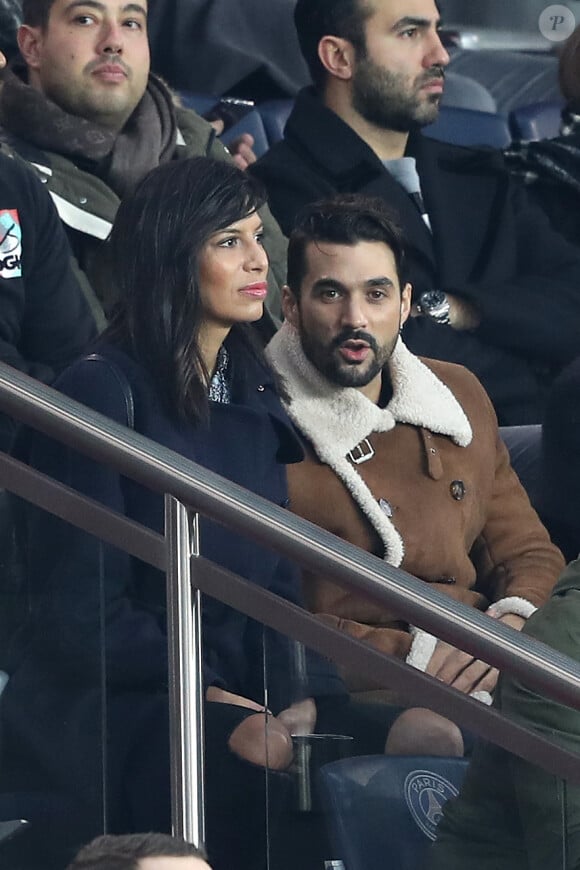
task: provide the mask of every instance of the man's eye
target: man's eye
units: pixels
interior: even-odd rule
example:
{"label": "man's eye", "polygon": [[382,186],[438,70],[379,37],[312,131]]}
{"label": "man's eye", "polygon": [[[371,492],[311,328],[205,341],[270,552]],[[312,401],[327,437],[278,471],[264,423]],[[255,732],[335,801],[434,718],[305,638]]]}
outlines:
{"label": "man's eye", "polygon": [[369,292],[369,299],[372,301],[381,301],[387,297],[386,291],[380,290],[373,290]]}
{"label": "man's eye", "polygon": [[79,15],[74,18],[74,23],[81,24],[79,25],[86,26],[92,24],[94,20],[91,16],[87,15]]}
{"label": "man's eye", "polygon": [[330,289],[323,290],[320,297],[324,300],[332,301],[338,298],[339,293],[336,289],[328,288]]}
{"label": "man's eye", "polygon": [[413,27],[414,28],[409,28],[405,30],[401,31],[400,36],[403,38],[408,39],[412,38],[419,32],[417,28]]}
{"label": "man's eye", "polygon": [[124,26],[130,29],[137,30],[143,30],[143,24],[140,20],[130,19],[123,22],[123,26]]}

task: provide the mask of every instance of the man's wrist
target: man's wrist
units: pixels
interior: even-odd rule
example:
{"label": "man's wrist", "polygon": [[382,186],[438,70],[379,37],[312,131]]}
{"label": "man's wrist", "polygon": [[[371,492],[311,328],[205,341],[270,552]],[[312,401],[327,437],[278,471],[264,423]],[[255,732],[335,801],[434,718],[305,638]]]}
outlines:
{"label": "man's wrist", "polygon": [[477,308],[470,302],[453,294],[442,290],[425,290],[419,297],[416,307],[416,313],[427,317],[440,325],[449,325],[456,330],[469,331],[475,330],[480,324],[481,318]]}
{"label": "man's wrist", "polygon": [[419,297],[417,305],[418,313],[423,315],[442,325],[449,324],[450,320],[450,303],[446,293],[444,291],[436,289],[431,289],[423,292]]}

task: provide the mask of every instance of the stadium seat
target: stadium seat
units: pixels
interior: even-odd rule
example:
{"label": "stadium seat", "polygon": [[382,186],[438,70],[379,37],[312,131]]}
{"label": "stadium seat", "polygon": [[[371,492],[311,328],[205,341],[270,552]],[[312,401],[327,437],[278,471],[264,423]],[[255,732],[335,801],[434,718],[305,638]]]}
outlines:
{"label": "stadium seat", "polygon": [[445,83],[442,101],[442,105],[494,113],[498,110],[494,99],[488,90],[476,80],[467,76],[452,72],[448,72],[445,77]]}
{"label": "stadium seat", "polygon": [[191,109],[203,116],[215,105],[219,102],[220,98],[212,95],[202,94],[186,91],[178,91],[177,95],[182,104],[186,108]]}
{"label": "stadium seat", "polygon": [[344,759],[323,766],[319,773],[322,797],[326,809],[335,857],[342,860],[347,870],[400,870],[413,870],[425,866],[427,849],[436,836],[436,827],[441,817],[441,809],[445,802],[458,794],[469,762],[462,758],[388,756],[363,756]]}
{"label": "stadium seat", "polygon": [[507,116],[513,109],[540,101],[556,100],[561,98],[558,82],[558,58],[553,54],[535,54],[506,50],[487,50],[459,50],[452,53],[448,73],[457,73],[474,79],[484,86],[494,99],[497,107],[497,111]]}
{"label": "stadium seat", "polygon": [[474,146],[488,146],[500,149],[508,146],[512,140],[507,120],[501,115],[448,106],[442,106],[437,120],[432,124],[424,128],[425,135],[435,139],[457,145],[469,147]]}
{"label": "stadium seat", "polygon": [[290,99],[280,99],[267,101],[259,105],[258,109],[262,118],[268,141],[270,146],[283,139],[284,128],[292,109],[294,100]]}
{"label": "stadium seat", "polygon": [[546,101],[535,103],[515,109],[510,113],[509,120],[510,129],[514,140],[523,141],[534,141],[553,138],[559,135],[561,120],[561,114],[563,105],[563,101]]}
{"label": "stadium seat", "polygon": [[222,142],[227,146],[243,133],[247,133],[251,134],[254,140],[253,150],[258,158],[265,154],[271,144],[267,136],[263,120],[258,110],[254,109],[244,116],[221,136]]}

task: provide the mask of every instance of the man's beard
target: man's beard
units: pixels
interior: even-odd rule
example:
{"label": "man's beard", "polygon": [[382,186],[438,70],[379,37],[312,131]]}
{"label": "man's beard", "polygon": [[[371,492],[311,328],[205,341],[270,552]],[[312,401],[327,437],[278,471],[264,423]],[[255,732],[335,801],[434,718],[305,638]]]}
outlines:
{"label": "man's beard", "polygon": [[[316,338],[301,329],[301,344],[305,355],[315,368],[329,381],[337,386],[359,388],[368,385],[382,370],[390,358],[398,339],[398,334],[386,345],[380,347],[373,335],[362,331],[345,328],[332,340],[329,346],[321,345]],[[371,351],[370,363],[366,360],[362,363],[349,362],[338,356],[336,352],[340,346],[349,340],[364,341],[369,347]]]}
{"label": "man's beard", "polygon": [[360,116],[377,127],[407,133],[414,127],[420,127],[434,122],[437,118],[441,96],[439,92],[427,94],[421,99],[420,88],[432,82],[444,80],[444,67],[434,66],[419,76],[412,87],[409,86],[408,77],[402,74],[390,72],[367,58],[362,58],[358,61],[352,81],[352,105]]}

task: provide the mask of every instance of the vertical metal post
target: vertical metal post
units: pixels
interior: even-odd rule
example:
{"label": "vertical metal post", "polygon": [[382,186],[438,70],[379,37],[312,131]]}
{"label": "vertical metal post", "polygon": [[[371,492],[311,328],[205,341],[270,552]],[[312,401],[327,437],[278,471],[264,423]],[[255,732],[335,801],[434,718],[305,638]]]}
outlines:
{"label": "vertical metal post", "polygon": [[199,590],[192,590],[191,559],[199,554],[198,517],[194,515],[192,525],[187,509],[174,497],[165,495],[165,534],[167,550],[167,604],[171,777],[172,833],[198,846],[204,846],[205,837],[204,802],[203,715],[203,687],[201,621],[201,596]]}

